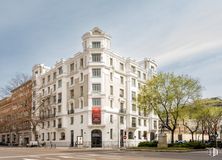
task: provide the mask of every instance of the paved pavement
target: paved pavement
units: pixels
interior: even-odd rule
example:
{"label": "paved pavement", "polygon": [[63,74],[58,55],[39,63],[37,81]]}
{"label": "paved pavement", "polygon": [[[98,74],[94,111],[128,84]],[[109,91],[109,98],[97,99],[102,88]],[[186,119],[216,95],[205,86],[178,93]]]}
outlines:
{"label": "paved pavement", "polygon": [[76,150],[64,148],[62,149],[56,148],[58,149],[40,148],[16,148],[0,147],[0,160],[222,160],[222,152],[220,149],[219,154],[219,155],[213,158],[208,156],[208,151],[188,152],[179,153],[171,152],[158,152],[136,151],[129,151],[107,150]]}

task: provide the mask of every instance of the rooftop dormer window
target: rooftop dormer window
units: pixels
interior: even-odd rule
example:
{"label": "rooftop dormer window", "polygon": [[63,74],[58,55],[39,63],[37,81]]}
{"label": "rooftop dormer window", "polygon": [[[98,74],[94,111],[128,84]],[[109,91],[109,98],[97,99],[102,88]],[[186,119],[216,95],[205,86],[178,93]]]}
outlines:
{"label": "rooftop dormer window", "polygon": [[95,42],[92,42],[92,48],[101,48],[101,42],[97,42],[99,41]]}
{"label": "rooftop dormer window", "polygon": [[59,74],[60,76],[63,72],[63,68],[61,67],[58,68]]}

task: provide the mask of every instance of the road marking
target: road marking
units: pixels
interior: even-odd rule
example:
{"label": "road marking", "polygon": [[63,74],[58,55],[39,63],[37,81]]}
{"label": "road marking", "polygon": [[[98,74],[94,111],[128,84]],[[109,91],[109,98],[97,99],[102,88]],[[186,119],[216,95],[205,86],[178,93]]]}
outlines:
{"label": "road marking", "polygon": [[52,160],[59,160],[61,159],[55,158],[46,157],[45,159]]}
{"label": "road marking", "polygon": [[0,157],[0,159],[4,159],[17,158],[24,158],[33,157],[48,156],[57,156],[64,155],[64,153],[53,153],[49,154],[44,154],[32,155],[28,155],[14,156],[4,156]]}
{"label": "road marking", "polygon": [[63,155],[65,156],[58,156],[58,157],[66,159],[71,158],[75,158],[72,156],[67,156]]}
{"label": "road marking", "polygon": [[33,159],[23,158],[23,160],[39,160],[37,159]]}

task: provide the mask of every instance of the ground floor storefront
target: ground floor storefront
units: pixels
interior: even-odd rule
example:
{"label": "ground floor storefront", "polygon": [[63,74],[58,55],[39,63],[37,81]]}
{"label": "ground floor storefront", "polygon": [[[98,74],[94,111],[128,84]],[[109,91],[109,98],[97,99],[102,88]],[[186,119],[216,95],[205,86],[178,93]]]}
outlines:
{"label": "ground floor storefront", "polygon": [[0,143],[1,145],[16,146],[26,146],[29,142],[31,139],[31,132],[29,131],[22,131],[18,132],[12,132],[4,133],[0,133]]}

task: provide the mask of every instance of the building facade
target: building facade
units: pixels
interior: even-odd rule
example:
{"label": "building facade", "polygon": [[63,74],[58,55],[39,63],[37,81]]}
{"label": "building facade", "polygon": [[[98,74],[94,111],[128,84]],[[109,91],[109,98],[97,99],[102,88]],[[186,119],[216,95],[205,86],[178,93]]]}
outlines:
{"label": "building facade", "polygon": [[[76,54],[72,57],[66,60],[60,60],[54,66],[50,68],[40,64],[34,66],[32,70],[33,76],[33,111],[42,120],[38,127],[38,141],[47,145],[54,144],[58,146],[100,147],[121,147],[136,146],[140,141],[149,140],[156,140],[159,128],[159,124],[157,115],[139,109],[136,103],[136,96],[141,86],[156,73],[157,65],[153,60],[145,58],[144,60],[138,61],[129,58],[125,58],[111,51],[111,37],[100,29],[96,27],[82,36],[82,41],[83,51]],[[44,98],[43,106],[39,107],[42,102]]]}
{"label": "building facade", "polygon": [[25,83],[11,91],[11,95],[8,97],[1,100],[0,101],[0,143],[4,145],[24,145],[28,144],[31,138],[31,125],[30,120],[31,120],[32,92],[32,81],[30,80]]}

